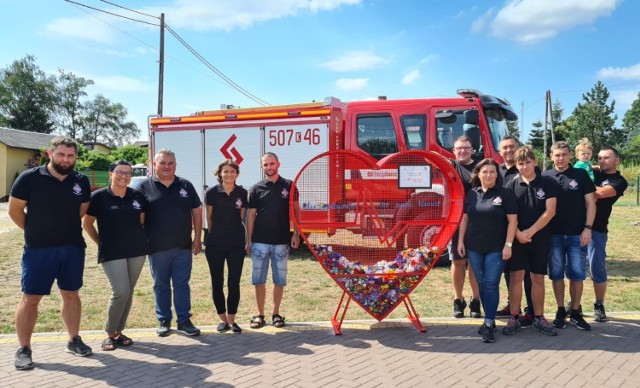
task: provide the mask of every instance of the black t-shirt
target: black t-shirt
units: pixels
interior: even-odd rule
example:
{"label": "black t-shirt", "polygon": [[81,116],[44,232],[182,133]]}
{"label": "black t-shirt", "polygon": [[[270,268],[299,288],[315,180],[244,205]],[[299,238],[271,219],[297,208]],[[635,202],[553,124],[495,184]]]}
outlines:
{"label": "black t-shirt", "polygon": [[598,170],[594,170],[595,179],[594,184],[599,187],[612,186],[616,192],[615,196],[596,200],[596,214],[593,226],[593,230],[603,233],[608,233],[608,221],[612,211],[612,206],[624,193],[627,188],[628,184],[624,177],[623,178],[617,170],[614,174],[607,174],[603,173]]}
{"label": "black t-shirt", "polygon": [[61,182],[47,171],[47,166],[43,165],[23,172],[16,180],[11,190],[11,196],[27,202],[26,208],[27,212],[24,233],[26,247],[33,248],[44,248],[66,246],[86,246],[82,234],[80,211],[81,205],[90,201],[91,189],[88,178],[84,175],[74,171]]}
{"label": "black t-shirt", "polygon": [[98,263],[107,261],[142,256],[147,254],[147,237],[143,226],[140,222],[140,215],[146,211],[146,200],[141,192],[127,187],[125,196],[121,198],[113,193],[109,187],[104,187],[92,193],[90,205],[87,214],[96,218],[98,226],[99,241],[98,252]]}
{"label": "black t-shirt", "polygon": [[468,217],[468,221],[467,228],[464,240],[466,249],[483,253],[501,251],[505,245],[508,224],[507,215],[512,214],[516,215],[518,211],[515,198],[512,192],[502,187],[495,187],[488,189],[486,193],[479,187],[474,187],[467,194],[464,205],[464,212]]}
{"label": "black t-shirt", "polygon": [[[513,179],[504,187],[513,193],[518,207],[518,230],[524,230],[530,228],[540,217],[546,210],[546,200],[557,197],[557,184],[551,178],[538,175],[531,181],[527,184],[520,175],[513,177]],[[549,233],[549,223],[544,228],[538,231],[535,236],[541,236]]]}
{"label": "black t-shirt", "polygon": [[257,183],[250,189],[248,205],[250,209],[257,209],[256,217],[254,222],[253,233],[250,237],[253,242],[275,245],[284,244],[289,244],[291,240],[290,231],[289,204],[289,200],[291,192],[292,181],[279,176],[277,181],[273,183],[268,180],[263,180]]}
{"label": "black t-shirt", "polygon": [[581,234],[586,223],[586,206],[585,195],[595,191],[595,187],[586,171],[569,166],[565,171],[561,172],[554,168],[544,172],[543,176],[550,177],[559,184],[556,215],[551,222],[551,233],[558,235],[569,235],[573,236]]}
{"label": "black t-shirt", "polygon": [[237,184],[228,196],[221,185],[217,185],[208,189],[205,196],[205,204],[213,208],[211,225],[208,225],[209,231],[207,238],[207,246],[216,246],[234,248],[244,248],[245,244],[245,228],[241,218],[241,210],[247,207],[248,199],[248,194],[247,190]]}
{"label": "black t-shirt", "polygon": [[149,254],[174,248],[191,249],[192,243],[192,210],[201,206],[201,202],[193,185],[187,180],[176,176],[172,184],[168,187],[158,181],[156,176],[152,176],[141,183],[138,188],[146,198],[148,205],[145,217],[145,228],[149,241]]}
{"label": "black t-shirt", "polygon": [[471,190],[471,185],[470,181],[472,176],[473,168],[477,165],[478,161],[476,160],[472,160],[472,163],[465,165],[460,164],[460,163],[453,159],[450,160],[460,177],[464,186],[464,192],[467,193]]}

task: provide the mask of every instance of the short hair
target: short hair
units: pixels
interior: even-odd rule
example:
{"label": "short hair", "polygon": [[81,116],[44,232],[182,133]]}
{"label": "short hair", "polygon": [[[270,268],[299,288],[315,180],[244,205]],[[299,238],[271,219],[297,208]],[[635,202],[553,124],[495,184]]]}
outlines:
{"label": "short hair", "polygon": [[600,151],[609,151],[613,152],[616,158],[619,158],[619,152],[614,147],[608,146],[600,149]]}
{"label": "short hair", "polygon": [[568,144],[564,141],[557,141],[551,145],[550,150],[551,154],[554,150],[563,149],[563,148],[570,152],[570,148]]}
{"label": "short hair", "polygon": [[518,145],[520,144],[519,139],[512,135],[507,135],[500,139],[500,143],[502,143],[504,141],[511,140],[515,141]]}
{"label": "short hair", "polygon": [[499,164],[494,160],[490,158],[486,158],[477,163],[473,170],[472,175],[470,181],[469,181],[472,187],[479,187],[480,185],[479,173],[482,168],[488,165],[491,165],[495,167],[497,175],[495,187],[501,187],[503,184],[503,180],[502,176],[499,171]]}
{"label": "short hair", "polygon": [[271,156],[275,158],[278,163],[279,161],[278,157],[275,153],[271,152],[267,152],[262,155],[261,159],[267,157],[267,156]]}
{"label": "short hair", "polygon": [[68,147],[73,147],[77,153],[78,149],[78,145],[76,141],[72,138],[65,136],[56,136],[51,140],[49,149],[52,150],[56,149],[58,146],[62,145]]}
{"label": "short hair", "polygon": [[593,151],[593,147],[590,141],[586,138],[582,138],[579,142],[575,148],[575,152],[578,153],[582,150],[586,150]]}
{"label": "short hair", "polygon": [[171,150],[167,148],[160,148],[156,153],[154,157],[154,160],[160,155],[172,157],[175,159],[175,153]]}
{"label": "short hair", "polygon": [[536,156],[532,148],[528,146],[524,146],[517,149],[514,154],[514,160],[516,163],[525,161],[528,159],[530,159],[534,161],[536,160]]}
{"label": "short hair", "polygon": [[469,142],[467,143],[473,144],[471,140],[468,136],[464,135],[461,135],[455,139],[453,144],[460,142]]}
{"label": "short hair", "polygon": [[222,183],[222,171],[225,166],[229,166],[236,170],[236,173],[239,174],[240,172],[239,165],[234,161],[230,159],[226,159],[228,160],[225,160],[219,164],[216,171],[214,171],[214,175],[217,176],[218,183]]}
{"label": "short hair", "polygon": [[117,166],[121,166],[122,165],[132,167],[131,163],[128,162],[124,160],[118,160],[110,164],[109,168],[109,172],[113,172]]}

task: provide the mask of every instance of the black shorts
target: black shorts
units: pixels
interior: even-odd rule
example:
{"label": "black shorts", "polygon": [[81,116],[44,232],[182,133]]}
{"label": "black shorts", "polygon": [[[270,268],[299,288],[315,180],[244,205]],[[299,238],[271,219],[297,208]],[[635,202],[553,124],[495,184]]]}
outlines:
{"label": "black shorts", "polygon": [[458,244],[459,230],[456,230],[456,231],[452,239],[451,245],[450,260],[458,260],[465,259],[465,258],[459,255],[458,252]]}
{"label": "black shorts", "polygon": [[515,240],[513,244],[511,259],[507,261],[507,266],[509,271],[515,271],[528,269],[532,273],[543,275],[547,275],[550,250],[550,239],[548,235],[539,237],[535,235],[531,243],[522,244]]}

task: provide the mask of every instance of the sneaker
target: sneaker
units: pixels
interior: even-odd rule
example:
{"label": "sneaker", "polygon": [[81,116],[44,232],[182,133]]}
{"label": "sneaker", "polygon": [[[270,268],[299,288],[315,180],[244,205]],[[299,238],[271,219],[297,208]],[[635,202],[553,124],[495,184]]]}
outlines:
{"label": "sneaker", "polygon": [[508,302],[501,310],[496,311],[496,315],[494,315],[498,318],[503,318],[510,317],[511,315],[510,306]]}
{"label": "sneaker", "polygon": [[[571,301],[567,301],[569,302],[566,302],[566,307],[565,305],[566,311],[571,311],[571,306],[572,302]],[[583,312],[581,304],[578,308],[578,311],[580,315],[583,315]]]}
{"label": "sneaker", "polygon": [[[485,324],[481,325],[478,329],[478,334],[482,335],[482,332],[484,325]],[[492,323],[491,327],[494,332],[498,329],[497,328],[495,324],[496,323]]]}
{"label": "sneaker", "polygon": [[570,315],[570,319],[569,322],[578,329],[587,331],[591,330],[591,326],[585,321],[582,314],[581,315],[579,310],[572,310]]}
{"label": "sneaker", "polygon": [[523,328],[528,328],[532,326],[533,324],[534,318],[532,314],[530,314],[525,308],[525,313],[520,316],[520,327]]}
{"label": "sneaker", "polygon": [[518,317],[511,315],[507,324],[507,325],[503,327],[502,332],[503,335],[513,335],[520,329],[521,325],[519,317]]}
{"label": "sneaker", "polygon": [[607,317],[605,312],[605,308],[603,304],[594,304],[594,321],[597,322],[605,322],[607,321]]}
{"label": "sneaker", "polygon": [[544,316],[540,316],[542,317],[536,318],[533,324],[536,329],[541,333],[550,336],[556,336],[557,332],[555,328],[548,322]]}
{"label": "sneaker", "polygon": [[241,333],[242,331],[242,329],[235,323],[234,322],[231,326],[231,329],[233,333]]}
{"label": "sneaker", "polygon": [[481,317],[481,313],[480,306],[481,308],[481,303],[479,299],[474,299],[472,298],[469,303],[470,315],[471,318],[479,318]]}
{"label": "sneaker", "polygon": [[32,351],[27,346],[23,346],[16,351],[14,365],[16,370],[29,370],[34,368],[34,364],[32,360]]}
{"label": "sneaker", "polygon": [[464,316],[464,310],[467,306],[467,304],[465,300],[455,299],[453,303],[454,305],[453,312],[453,316],[456,318],[463,318]]}
{"label": "sneaker", "polygon": [[197,336],[201,334],[201,331],[193,325],[190,319],[189,319],[182,323],[178,323],[177,329],[177,333],[184,335],[191,336]]}
{"label": "sneaker", "polygon": [[217,330],[220,334],[221,333],[225,332],[231,329],[231,327],[227,324],[229,323],[222,322],[217,325]]}
{"label": "sneaker", "polygon": [[171,322],[169,321],[159,321],[159,326],[156,331],[157,335],[161,337],[164,337],[169,335],[171,331]]}
{"label": "sneaker", "polygon": [[481,328],[481,334],[483,342],[488,343],[492,343],[495,341],[494,337],[494,333],[493,324],[492,326],[488,326],[484,323]]}
{"label": "sneaker", "polygon": [[76,356],[84,357],[88,356],[92,354],[92,349],[88,346],[82,341],[80,336],[75,336],[71,341],[67,343],[66,351]]}
{"label": "sneaker", "polygon": [[558,309],[556,313],[556,316],[553,322],[553,327],[558,328],[562,329],[566,327],[566,323],[567,311],[564,307],[558,307]]}

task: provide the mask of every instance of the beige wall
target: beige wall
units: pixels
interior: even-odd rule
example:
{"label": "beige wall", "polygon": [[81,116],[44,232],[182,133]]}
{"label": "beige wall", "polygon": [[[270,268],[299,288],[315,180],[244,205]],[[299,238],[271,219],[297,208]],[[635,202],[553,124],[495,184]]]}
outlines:
{"label": "beige wall", "polygon": [[103,145],[99,144],[97,144],[94,146],[94,150],[104,154],[109,154],[111,150]]}
{"label": "beige wall", "polygon": [[0,198],[2,198],[9,195],[12,184],[13,184],[16,173],[20,173],[26,169],[25,165],[29,157],[36,155],[38,151],[25,149],[8,147],[4,144],[0,143],[0,166],[3,166],[0,169]]}

